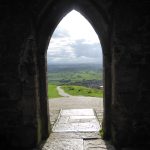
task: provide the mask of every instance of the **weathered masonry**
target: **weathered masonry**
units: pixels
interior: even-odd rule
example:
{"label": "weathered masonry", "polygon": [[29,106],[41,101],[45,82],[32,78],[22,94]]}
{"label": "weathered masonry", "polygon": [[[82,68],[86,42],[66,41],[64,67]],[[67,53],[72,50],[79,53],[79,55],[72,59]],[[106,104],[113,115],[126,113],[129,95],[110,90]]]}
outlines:
{"label": "weathered masonry", "polygon": [[48,108],[46,80],[46,52],[50,39],[55,28],[64,16],[73,9],[78,11],[90,22],[100,38],[103,50],[104,63],[104,119],[103,126],[106,139],[111,139],[112,143],[118,148],[127,147],[138,147],[149,146],[150,142],[150,58],[150,34],[149,30],[150,24],[150,15],[148,12],[150,5],[149,0],[144,0],[140,1],[136,0],[29,0],[1,0],[0,3],[0,146],[2,150],[13,148],[24,150],[25,149],[34,148],[47,138],[50,132],[49,117]]}

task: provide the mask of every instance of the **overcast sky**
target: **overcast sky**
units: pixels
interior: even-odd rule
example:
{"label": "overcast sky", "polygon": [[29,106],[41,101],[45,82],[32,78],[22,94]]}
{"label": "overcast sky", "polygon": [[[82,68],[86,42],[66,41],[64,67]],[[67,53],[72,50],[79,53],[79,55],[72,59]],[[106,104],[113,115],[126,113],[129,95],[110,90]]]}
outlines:
{"label": "overcast sky", "polygon": [[47,59],[49,64],[56,64],[63,63],[67,64],[80,63],[98,63],[102,64],[102,52],[100,43],[97,35],[94,30],[90,24],[81,14],[74,10],[67,15],[66,15],[58,25],[54,32],[50,41],[47,53]]}

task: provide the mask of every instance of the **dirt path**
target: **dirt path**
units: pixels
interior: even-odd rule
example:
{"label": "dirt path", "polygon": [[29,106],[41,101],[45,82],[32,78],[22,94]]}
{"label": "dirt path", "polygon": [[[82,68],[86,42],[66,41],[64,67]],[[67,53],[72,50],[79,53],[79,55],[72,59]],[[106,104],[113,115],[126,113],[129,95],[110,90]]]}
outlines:
{"label": "dirt path", "polygon": [[68,95],[70,94],[64,92],[64,90],[60,87],[62,86],[57,86],[57,90],[60,96],[66,97],[70,97],[72,95]]}

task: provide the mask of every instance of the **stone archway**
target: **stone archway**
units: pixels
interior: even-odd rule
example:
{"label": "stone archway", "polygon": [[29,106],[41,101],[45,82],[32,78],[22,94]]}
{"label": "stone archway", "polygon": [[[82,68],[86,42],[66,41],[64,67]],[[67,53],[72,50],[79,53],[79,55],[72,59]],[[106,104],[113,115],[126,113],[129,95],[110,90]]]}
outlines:
{"label": "stone archway", "polygon": [[149,16],[149,1],[138,1],[92,0],[42,0],[20,1],[16,0],[12,2],[3,0],[0,3],[1,12],[0,19],[0,75],[0,105],[1,109],[0,126],[0,142],[2,147],[10,149],[12,148],[24,149],[36,147],[41,142],[47,138],[49,133],[48,128],[49,124],[48,115],[46,85],[46,51],[49,40],[56,26],[63,16],[73,9],[79,11],[92,25],[100,38],[103,50],[104,60],[104,82],[105,86],[104,105],[104,126],[106,137],[110,137],[111,132],[111,139],[116,145],[120,147],[149,145],[150,141],[150,108],[149,110],[150,103],[149,99],[150,95],[150,91],[149,87],[150,81],[149,42]]}
{"label": "stone archway", "polygon": [[[111,134],[110,130],[111,128],[111,122],[110,118],[111,114],[111,60],[110,45],[111,47],[110,38],[110,29],[111,31],[109,24],[109,17],[103,8],[102,9],[101,11],[97,10],[97,3],[89,1],[77,2],[76,3],[68,1],[64,1],[57,3],[52,5],[54,6],[47,6],[47,9],[46,13],[43,13],[38,23],[39,24],[38,29],[38,42],[39,46],[38,53],[38,60],[39,64],[38,64],[40,72],[39,71],[40,90],[41,108],[44,120],[43,121],[43,130],[44,132],[47,127],[47,123],[48,123],[46,116],[47,118],[47,111],[45,111],[47,108],[47,102],[46,75],[46,64],[47,66],[46,57],[46,51],[49,43],[49,39],[50,39],[55,28],[61,19],[69,12],[73,9],[74,9],[80,12],[91,24],[92,25],[101,41],[103,51],[104,76],[104,116],[103,125],[105,136],[106,139],[110,138]],[[48,9],[50,7],[52,8]]]}

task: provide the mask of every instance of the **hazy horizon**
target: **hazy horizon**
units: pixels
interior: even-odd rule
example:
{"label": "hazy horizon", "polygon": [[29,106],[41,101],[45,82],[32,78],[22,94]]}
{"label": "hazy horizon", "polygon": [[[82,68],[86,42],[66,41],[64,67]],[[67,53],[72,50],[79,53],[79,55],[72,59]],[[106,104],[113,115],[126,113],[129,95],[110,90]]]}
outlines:
{"label": "hazy horizon", "polygon": [[103,65],[100,63],[89,63],[91,62],[83,63],[79,63],[81,62],[75,63],[61,63],[57,62],[59,63],[46,63],[49,65]]}

